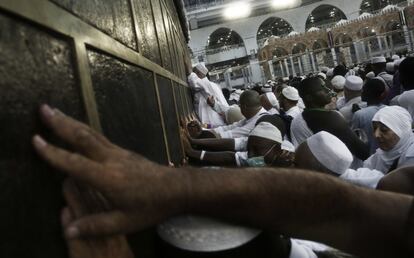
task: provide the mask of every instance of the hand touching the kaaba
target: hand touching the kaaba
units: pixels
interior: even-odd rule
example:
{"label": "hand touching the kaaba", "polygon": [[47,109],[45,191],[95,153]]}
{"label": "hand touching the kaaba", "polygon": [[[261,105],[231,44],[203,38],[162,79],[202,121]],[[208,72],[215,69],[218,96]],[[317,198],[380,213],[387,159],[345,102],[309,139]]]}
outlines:
{"label": "hand touching the kaaba", "polygon": [[186,175],[179,173],[169,173],[170,168],[164,167],[156,164],[139,155],[121,148],[113,144],[103,136],[85,125],[44,104],[40,111],[43,122],[59,137],[73,147],[73,152],[55,146],[46,142],[40,135],[33,136],[33,144],[38,154],[51,165],[79,181],[95,188],[110,202],[111,210],[81,217],[66,226],[65,234],[69,238],[76,238],[82,236],[109,235],[136,231],[161,221],[168,216],[174,215],[177,210],[184,209],[176,205],[185,203],[188,180],[171,180],[175,178]]}
{"label": "hand touching the kaaba", "polygon": [[[115,257],[120,258],[133,258],[134,256],[128,245],[125,235],[114,235],[114,236],[102,237],[95,237],[76,239],[69,238],[66,240],[68,252],[70,258],[111,258]],[[63,229],[77,219],[89,214],[93,211],[97,212],[106,210],[105,207],[106,206],[99,193],[69,179],[65,181],[63,188],[63,193],[68,206],[62,210],[61,219]]]}

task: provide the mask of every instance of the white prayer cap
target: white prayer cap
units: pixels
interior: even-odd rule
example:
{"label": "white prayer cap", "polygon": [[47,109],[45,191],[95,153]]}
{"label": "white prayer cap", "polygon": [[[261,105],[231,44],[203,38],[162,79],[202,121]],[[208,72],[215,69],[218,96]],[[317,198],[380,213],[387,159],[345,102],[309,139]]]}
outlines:
{"label": "white prayer cap", "polygon": [[394,61],[394,65],[397,67],[399,67],[401,63],[405,58],[402,58]]}
{"label": "white prayer cap", "polygon": [[283,82],[288,82],[289,81],[289,77],[283,77],[282,80],[283,78]]}
{"label": "white prayer cap", "polygon": [[353,68],[353,70],[355,73],[359,72],[359,68],[360,70],[359,66],[357,66]]}
{"label": "white prayer cap", "polygon": [[396,61],[397,60],[401,58],[397,55],[393,55],[392,58],[392,60]]}
{"label": "white prayer cap", "polygon": [[265,94],[270,103],[273,107],[278,106],[279,103],[274,93],[272,92],[269,92],[265,93]]}
{"label": "white prayer cap", "polygon": [[328,67],[324,66],[322,67],[321,68],[321,72],[325,73],[330,69]]}
{"label": "white prayer cap", "polygon": [[358,91],[362,90],[363,84],[363,79],[357,76],[351,75],[346,78],[345,87],[346,88],[353,91]]}
{"label": "white prayer cap", "polygon": [[289,100],[294,101],[299,101],[300,97],[297,89],[291,86],[285,87],[282,91],[283,96]]}
{"label": "white prayer cap", "polygon": [[237,105],[233,105],[229,107],[229,108],[226,112],[226,120],[228,124],[232,124],[236,122],[238,122],[244,119],[245,118],[241,112],[240,107]]}
{"label": "white prayer cap", "polygon": [[272,92],[272,86],[270,84],[266,84],[261,88],[262,92],[267,92],[265,93],[269,92]]}
{"label": "white prayer cap", "polygon": [[397,135],[402,139],[406,138],[406,136],[412,133],[412,124],[413,120],[410,114],[406,109],[399,106],[388,106],[379,110],[373,117],[372,121],[380,122],[389,128]]}
{"label": "white prayer cap", "polygon": [[295,153],[295,148],[293,144],[289,141],[288,140],[284,140],[282,143],[281,148],[283,150],[289,151],[290,152]]}
{"label": "white prayer cap", "polygon": [[326,72],[327,77],[332,77],[334,72],[334,68],[330,68],[327,72],[327,74]]}
{"label": "white prayer cap", "polygon": [[200,72],[205,75],[207,75],[207,74],[209,71],[205,66],[204,64],[200,63],[196,65],[195,68]]}
{"label": "white prayer cap", "polygon": [[346,73],[345,78],[347,78],[349,76],[355,76],[356,74],[356,72],[352,69],[351,69]]}
{"label": "white prayer cap", "polygon": [[320,132],[310,137],[306,140],[308,146],[310,150],[316,159],[326,168],[335,173],[340,175],[344,173],[350,167],[353,160],[353,156],[345,144],[339,139],[335,136],[325,131]]}
{"label": "white prayer cap", "polygon": [[250,136],[255,136],[271,140],[276,142],[282,144],[283,140],[283,138],[279,129],[270,123],[266,122],[261,122],[251,131]]}
{"label": "white prayer cap", "polygon": [[372,72],[367,73],[366,76],[367,78],[371,79],[375,78],[375,73],[371,71]]}
{"label": "white prayer cap", "polygon": [[342,90],[344,88],[346,81],[345,77],[341,76],[342,75],[338,75],[334,77],[331,81],[332,86],[336,89],[338,90]]}
{"label": "white prayer cap", "polygon": [[325,73],[321,72],[317,74],[319,75],[318,76],[325,80],[326,80],[327,77]]}
{"label": "white prayer cap", "polygon": [[386,71],[389,72],[394,72],[395,68],[394,70],[395,65],[394,62],[388,62],[386,65]]}
{"label": "white prayer cap", "polygon": [[383,56],[379,56],[377,57],[373,57],[371,61],[372,64],[385,63],[386,63],[386,58]]}
{"label": "white prayer cap", "polygon": [[414,90],[409,90],[411,91],[406,91],[398,97],[398,105],[406,109],[411,115],[414,120]]}

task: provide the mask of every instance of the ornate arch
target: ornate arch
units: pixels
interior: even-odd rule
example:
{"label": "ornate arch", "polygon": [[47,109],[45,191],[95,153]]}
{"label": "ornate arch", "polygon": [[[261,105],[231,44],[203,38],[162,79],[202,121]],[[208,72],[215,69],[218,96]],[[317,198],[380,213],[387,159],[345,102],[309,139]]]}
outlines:
{"label": "ornate arch", "polygon": [[272,36],[278,36],[280,37],[286,35],[292,31],[293,31],[293,27],[292,26],[289,22],[284,19],[277,17],[269,17],[261,23],[256,34],[256,38],[259,46],[266,38],[268,38]]}
{"label": "ornate arch", "polygon": [[305,27],[307,31],[310,27],[320,27],[326,24],[329,24],[337,22],[342,19],[347,19],[347,18],[344,12],[339,8],[333,5],[326,4],[322,4],[315,8],[309,15],[307,19]]}

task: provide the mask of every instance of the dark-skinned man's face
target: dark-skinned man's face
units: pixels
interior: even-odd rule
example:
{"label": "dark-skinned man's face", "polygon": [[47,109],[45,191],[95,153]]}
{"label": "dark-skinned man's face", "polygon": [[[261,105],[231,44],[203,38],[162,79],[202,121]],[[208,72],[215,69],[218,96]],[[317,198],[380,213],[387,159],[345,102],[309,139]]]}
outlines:
{"label": "dark-skinned man's face", "polygon": [[330,103],[332,98],[330,91],[325,85],[325,83],[321,80],[319,80],[319,82],[314,84],[312,88],[314,89],[310,95],[311,99],[312,97],[312,102],[319,105],[320,106],[324,106]]}

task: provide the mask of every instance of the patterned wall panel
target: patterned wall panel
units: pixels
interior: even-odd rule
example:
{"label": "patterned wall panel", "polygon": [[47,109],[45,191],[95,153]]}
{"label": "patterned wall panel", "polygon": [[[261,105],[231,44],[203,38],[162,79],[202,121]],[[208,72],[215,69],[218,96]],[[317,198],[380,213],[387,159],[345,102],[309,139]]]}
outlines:
{"label": "patterned wall panel", "polygon": [[[63,205],[61,185],[63,174],[50,168],[36,156],[31,145],[31,137],[38,132],[55,144],[63,146],[39,121],[38,110],[41,103],[48,103],[75,118],[90,124],[93,128],[103,133],[116,144],[139,153],[154,161],[166,165],[171,161],[177,165],[181,163],[183,156],[178,127],[177,113],[186,112],[182,105],[176,107],[174,92],[181,99],[180,91],[187,86],[180,73],[183,63],[175,60],[172,66],[171,51],[177,57],[187,55],[187,52],[177,53],[177,38],[181,45],[185,41],[180,23],[174,23],[175,10],[170,10],[174,5],[162,3],[163,11],[159,0],[86,0],[82,1],[62,0],[36,1],[28,0],[1,0],[0,5],[0,103],[0,142],[1,146],[0,179],[0,231],[0,257],[11,258],[66,258],[68,249],[63,241],[59,216]],[[138,257],[155,258],[155,230],[149,229],[129,237],[130,247]]]}
{"label": "patterned wall panel", "polygon": [[94,51],[89,51],[89,57],[92,73],[93,85],[104,134],[112,141],[123,147],[142,154],[152,160],[157,162],[166,164],[168,162],[166,154],[166,150],[160,147],[165,146],[158,107],[154,84],[153,73],[138,67],[127,64],[106,55],[100,54]]}
{"label": "patterned wall panel", "polygon": [[172,61],[169,47],[170,48],[167,36],[168,36],[168,34],[165,28],[163,14],[161,7],[160,1],[158,0],[152,0],[151,2],[153,9],[153,13],[157,31],[159,43],[161,54],[162,59],[163,67],[168,70],[171,71],[173,70],[172,65]]}
{"label": "patterned wall panel", "polygon": [[65,257],[65,251],[64,244],[61,238],[59,214],[63,204],[61,193],[62,173],[53,170],[38,159],[31,146],[31,138],[34,133],[41,133],[53,142],[59,144],[42,125],[38,117],[38,108],[41,103],[48,103],[69,115],[81,120],[85,120],[84,111],[73,62],[73,49],[69,40],[63,38],[58,35],[31,25],[27,22],[0,13],[0,107],[0,146],[0,229],[2,233],[0,237],[0,257],[39,258]]}
{"label": "patterned wall panel", "polygon": [[139,38],[138,42],[140,46],[140,50],[143,55],[152,61],[162,66],[159,47],[158,43],[157,32],[155,26],[154,19],[152,13],[151,0],[133,0],[135,10],[136,18],[136,23],[139,24],[137,33]]}
{"label": "patterned wall panel", "polygon": [[176,109],[171,81],[162,76],[158,76],[157,79],[160,98],[162,105],[162,109],[164,114],[164,121],[166,129],[167,134],[168,144],[170,148],[170,155],[173,163],[177,165],[181,163],[183,159],[183,154],[181,150],[181,142],[179,137],[178,122],[176,113],[171,111]]}
{"label": "patterned wall panel", "polygon": [[101,30],[130,47],[136,49],[136,39],[133,27],[133,21],[131,17],[131,8],[128,0],[113,0],[109,1],[103,0],[86,0],[82,1],[62,0],[50,0],[53,2],[64,8],[70,12],[78,16],[83,20],[91,24]]}

